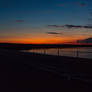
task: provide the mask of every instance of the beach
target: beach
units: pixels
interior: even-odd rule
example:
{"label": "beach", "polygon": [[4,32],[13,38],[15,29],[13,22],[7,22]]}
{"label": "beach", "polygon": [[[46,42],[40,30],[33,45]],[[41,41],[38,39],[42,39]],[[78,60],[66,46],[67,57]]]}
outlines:
{"label": "beach", "polygon": [[51,91],[55,92],[68,91],[76,92],[81,91],[86,91],[91,90],[92,78],[92,59],[74,58],[73,57],[59,56],[48,55],[32,53],[18,51],[14,50],[0,49],[0,67],[1,85],[2,83],[1,89],[3,89],[3,92],[7,91],[12,92],[38,92],[36,91],[43,92]]}

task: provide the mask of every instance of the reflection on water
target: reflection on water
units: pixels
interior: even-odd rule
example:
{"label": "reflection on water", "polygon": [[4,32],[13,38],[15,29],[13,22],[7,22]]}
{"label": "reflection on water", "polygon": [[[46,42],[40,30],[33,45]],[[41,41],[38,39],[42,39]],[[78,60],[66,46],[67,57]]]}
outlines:
{"label": "reflection on water", "polygon": [[80,47],[82,48],[64,48],[56,49],[58,48],[44,49],[39,49],[27,50],[27,52],[41,53],[44,54],[54,55],[67,56],[78,57],[76,56],[83,58],[92,58],[92,47],[88,47],[84,48]]}

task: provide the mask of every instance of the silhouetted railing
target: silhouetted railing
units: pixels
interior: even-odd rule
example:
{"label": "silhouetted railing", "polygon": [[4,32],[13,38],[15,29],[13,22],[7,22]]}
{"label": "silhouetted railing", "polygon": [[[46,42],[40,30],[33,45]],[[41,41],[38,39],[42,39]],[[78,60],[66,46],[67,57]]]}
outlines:
{"label": "silhouetted railing", "polygon": [[[63,51],[63,48],[61,52],[61,49],[57,48],[55,54],[57,56],[68,56],[75,57],[80,57],[80,55],[84,53],[84,54],[88,54],[86,53],[91,54],[92,54],[91,50],[90,52],[88,51],[79,51],[78,49],[74,49],[74,51]],[[41,51],[35,52],[37,51],[32,51],[32,52],[44,54],[47,55],[45,54],[52,55],[55,53],[50,54],[52,53],[48,53],[48,49],[44,49],[40,52]],[[70,54],[69,56],[68,54],[66,55],[63,54],[63,52],[73,52],[74,54],[73,56]],[[85,58],[85,57],[84,56],[84,58]]]}

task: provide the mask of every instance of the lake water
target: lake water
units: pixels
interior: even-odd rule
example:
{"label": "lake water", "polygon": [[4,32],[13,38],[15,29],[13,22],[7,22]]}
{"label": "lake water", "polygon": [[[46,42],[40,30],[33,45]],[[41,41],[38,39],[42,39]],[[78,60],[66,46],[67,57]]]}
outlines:
{"label": "lake water", "polygon": [[27,52],[41,53],[44,54],[54,55],[65,56],[77,57],[84,58],[88,58],[92,59],[92,47],[81,47],[79,48],[62,48],[58,49],[58,48],[44,49],[39,49],[27,50]]}

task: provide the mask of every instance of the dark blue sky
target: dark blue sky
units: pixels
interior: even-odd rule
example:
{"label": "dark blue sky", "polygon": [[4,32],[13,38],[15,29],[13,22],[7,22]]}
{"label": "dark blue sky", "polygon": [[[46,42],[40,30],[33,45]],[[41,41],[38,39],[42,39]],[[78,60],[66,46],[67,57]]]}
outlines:
{"label": "dark blue sky", "polygon": [[[57,28],[53,27],[49,28],[48,25],[55,25],[59,26],[68,24],[69,25],[77,25],[84,26],[90,24],[91,26],[92,20],[92,0],[0,0],[0,33],[0,38],[2,39],[18,37],[22,39],[23,36],[27,36],[27,37],[31,35],[31,37],[37,35],[38,33],[38,37],[40,36],[39,34],[44,34],[49,31],[52,32],[52,31],[62,33],[65,35],[63,36],[69,36],[76,28],[71,29]],[[75,32],[71,35],[75,35],[74,33],[78,34],[76,35],[81,35],[86,34],[87,36],[88,37],[91,32],[89,29],[77,29],[78,31]],[[68,35],[67,30],[70,30]],[[83,31],[81,33],[81,30],[85,30]],[[16,37],[15,35],[16,33]],[[56,36],[55,34],[54,36]],[[92,36],[91,34],[90,36]],[[85,31],[86,30],[88,31]],[[46,35],[47,37],[47,34]]]}

